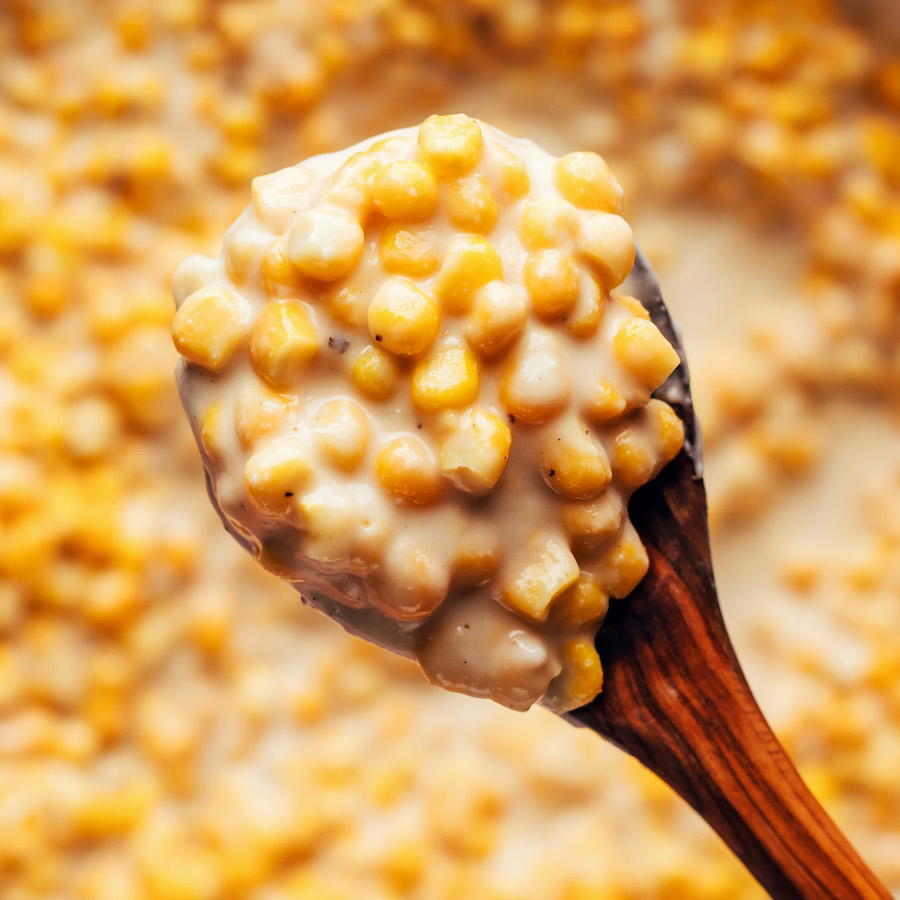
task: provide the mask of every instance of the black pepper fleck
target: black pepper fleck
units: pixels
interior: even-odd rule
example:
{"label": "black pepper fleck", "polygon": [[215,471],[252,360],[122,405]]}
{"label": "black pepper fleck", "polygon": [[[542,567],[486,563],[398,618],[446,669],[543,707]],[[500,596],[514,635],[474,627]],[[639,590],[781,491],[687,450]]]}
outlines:
{"label": "black pepper fleck", "polygon": [[349,342],[346,338],[340,337],[332,337],[334,336],[328,338],[328,344],[330,348],[335,350],[341,354],[345,353],[349,346]]}
{"label": "black pepper fleck", "polygon": [[549,472],[549,477],[551,477],[551,478],[555,476],[555,471],[554,469],[550,469]]}
{"label": "black pepper fleck", "polygon": [[284,496],[287,498],[289,498],[293,496],[293,492],[285,492]]}
{"label": "black pepper fleck", "polygon": [[509,414],[508,417],[509,421],[511,424],[515,424],[516,420],[515,416],[513,414]]}
{"label": "black pepper fleck", "polygon": [[375,339],[377,342],[381,342],[382,340],[382,336],[380,335],[375,335]]}

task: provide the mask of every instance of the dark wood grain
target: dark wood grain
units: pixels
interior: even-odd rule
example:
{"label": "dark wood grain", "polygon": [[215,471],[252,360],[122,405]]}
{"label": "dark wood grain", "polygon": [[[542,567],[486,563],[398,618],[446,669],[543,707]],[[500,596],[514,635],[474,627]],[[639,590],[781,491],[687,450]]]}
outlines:
{"label": "dark wood grain", "polygon": [[704,487],[688,454],[683,451],[658,479],[640,491],[632,501],[631,515],[651,555],[650,571],[635,593],[614,605],[596,641],[607,677],[602,694],[593,702],[569,715],[637,758],[669,784],[705,818],[775,900],[890,900],[891,895],[870,871],[811,794],[762,715],[743,676],[721,616],[710,560]]}

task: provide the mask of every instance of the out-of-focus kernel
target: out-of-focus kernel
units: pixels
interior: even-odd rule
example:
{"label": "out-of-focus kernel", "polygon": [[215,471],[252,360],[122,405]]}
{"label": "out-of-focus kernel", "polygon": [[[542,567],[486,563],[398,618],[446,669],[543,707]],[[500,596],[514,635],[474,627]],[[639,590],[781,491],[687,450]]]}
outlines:
{"label": "out-of-focus kernel", "polygon": [[387,280],[380,286],[370,304],[367,315],[368,327],[372,338],[386,349],[400,356],[417,356],[428,350],[437,335],[440,324],[440,312],[434,300],[409,280],[401,277],[395,277]]}
{"label": "out-of-focus kernel", "polygon": [[442,477],[441,472],[432,452],[424,442],[413,436],[402,436],[392,440],[380,448],[376,460],[376,475],[386,491],[396,497],[416,505],[429,505],[437,501],[441,493]]}
{"label": "out-of-focus kernel", "polygon": [[312,472],[308,452],[302,440],[291,437],[273,442],[250,457],[244,468],[244,485],[250,499],[261,511],[269,515],[284,515],[294,504],[293,497],[299,494],[309,479]]}
{"label": "out-of-focus kernel", "polygon": [[472,403],[478,395],[479,379],[479,366],[471,351],[455,340],[447,340],[417,364],[412,374],[410,392],[413,403],[418,410],[427,413],[434,413],[442,410],[462,408]]}
{"label": "out-of-focus kernel", "polygon": [[177,311],[172,323],[172,333],[176,349],[188,360],[213,372],[221,371],[246,335],[250,309],[245,300],[226,288],[210,287],[197,290],[184,301]]}
{"label": "out-of-focus kernel", "polygon": [[461,178],[448,187],[445,198],[447,212],[453,224],[466,231],[486,234],[492,230],[497,221],[499,210],[487,181],[483,175],[476,173]]}
{"label": "out-of-focus kernel", "polygon": [[429,218],[434,211],[437,203],[437,185],[434,176],[428,167],[420,163],[412,161],[398,161],[387,164],[376,172],[372,180],[373,201],[382,214],[391,219],[400,219],[410,221],[418,221]]}
{"label": "out-of-focus kernel", "polygon": [[288,238],[288,256],[302,274],[321,281],[334,281],[347,275],[354,269],[361,258],[364,240],[363,231],[357,218],[348,211],[335,206],[305,210],[296,217]]}
{"label": "out-of-focus kernel", "polygon": [[546,319],[554,319],[564,317],[573,310],[578,299],[581,285],[581,272],[573,255],[566,251],[548,249],[531,253],[525,262],[524,281],[532,302],[532,307],[537,315]]}
{"label": "out-of-focus kernel", "polygon": [[376,347],[369,346],[364,349],[355,362],[351,371],[351,379],[356,387],[367,397],[374,400],[384,400],[391,396],[396,389],[399,378],[399,373],[396,361],[392,355]]}
{"label": "out-of-focus kernel", "polygon": [[496,415],[484,410],[469,410],[462,415],[453,431],[443,439],[440,450],[440,461],[443,472],[459,489],[476,494],[486,493],[494,487],[502,474],[508,458],[511,442],[511,434],[508,425]]}
{"label": "out-of-focus kernel", "polygon": [[301,302],[290,300],[271,300],[262,310],[253,324],[250,335],[250,353],[254,371],[274,389],[285,389],[295,386],[317,354],[319,343],[307,309]]}
{"label": "out-of-focus kernel", "polygon": [[418,152],[420,159],[432,167],[439,178],[448,178],[457,177],[471,170],[481,157],[483,145],[483,136],[478,122],[462,114],[432,116],[420,126],[418,140]]}
{"label": "out-of-focus kernel", "polygon": [[368,446],[371,429],[368,418],[360,405],[354,401],[346,398],[336,398],[327,402],[318,408],[312,418],[310,428],[316,440],[320,451],[336,465],[345,470],[352,470],[358,466]]}
{"label": "out-of-focus kernel", "polygon": [[557,187],[564,198],[576,207],[620,214],[622,203],[622,191],[605,162],[599,155],[589,152],[574,152],[563,157],[557,162],[555,175]]}

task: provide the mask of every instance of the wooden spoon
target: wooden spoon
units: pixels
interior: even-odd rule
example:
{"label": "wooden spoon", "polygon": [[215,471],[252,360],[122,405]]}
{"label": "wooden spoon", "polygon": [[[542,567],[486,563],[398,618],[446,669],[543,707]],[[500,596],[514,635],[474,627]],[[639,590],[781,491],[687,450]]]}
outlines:
{"label": "wooden spoon", "polygon": [[674,406],[686,425],[685,448],[663,473],[634,496],[629,512],[651,558],[648,575],[628,598],[613,605],[596,641],[606,675],[603,691],[593,702],[565,716],[577,724],[585,725],[630,754],[664,780],[708,822],[775,900],[891,900],[891,894],[875,877],[810,792],[767,723],[753,697],[726,632],[717,597],[710,554],[699,430],[691,399],[689,378],[680,339],[661,297],[658,282],[640,251],[626,288],[642,300],[654,321],[680,353],[683,363],[658,393]]}

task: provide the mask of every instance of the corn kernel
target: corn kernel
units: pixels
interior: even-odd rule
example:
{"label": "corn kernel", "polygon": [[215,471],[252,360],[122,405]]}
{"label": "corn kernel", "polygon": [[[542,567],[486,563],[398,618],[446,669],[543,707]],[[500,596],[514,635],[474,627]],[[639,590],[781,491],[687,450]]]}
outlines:
{"label": "corn kernel", "polygon": [[566,251],[547,249],[530,254],[525,262],[524,273],[524,282],[531,298],[533,311],[542,318],[551,319],[564,317],[574,309],[579,297],[581,282],[581,272],[572,254]]}
{"label": "corn kernel", "polygon": [[616,360],[627,372],[639,380],[641,387],[651,391],[660,386],[679,364],[680,360],[676,351],[655,325],[651,321],[640,319],[622,321],[613,336],[613,348]]}
{"label": "corn kernel", "polygon": [[357,219],[350,212],[338,207],[324,207],[305,211],[299,214],[288,235],[288,256],[302,274],[321,281],[333,281],[348,275],[356,266],[361,258],[364,241],[363,231]]}
{"label": "corn kernel", "polygon": [[366,327],[367,314],[371,297],[367,292],[358,287],[344,286],[324,293],[322,297],[324,308],[336,321],[351,328],[362,328]]}
{"label": "corn kernel", "polygon": [[615,213],[621,213],[623,193],[604,160],[597,154],[589,152],[575,152],[562,157],[556,165],[556,185],[563,197],[576,207]]}
{"label": "corn kernel", "polygon": [[630,522],[626,522],[625,526],[619,538],[592,566],[592,571],[601,587],[612,597],[621,599],[634,590],[646,574],[649,567],[649,560],[647,552]]}
{"label": "corn kernel", "polygon": [[578,246],[581,251],[597,268],[605,288],[610,289],[622,283],[632,268],[634,261],[634,242],[632,230],[626,221],[617,215],[608,213],[594,213],[583,218]]}
{"label": "corn kernel", "polygon": [[411,535],[403,535],[394,540],[385,553],[384,570],[390,573],[390,577],[381,582],[376,578],[371,579],[373,596],[380,608],[393,617],[409,620],[421,619],[433,613],[446,597],[449,586],[449,570],[439,556],[433,553],[416,538]]}
{"label": "corn kernel", "polygon": [[274,436],[289,425],[293,411],[294,403],[290,397],[273,393],[260,386],[249,385],[240,391],[235,406],[235,416],[237,431],[242,447],[248,448],[263,440]]}
{"label": "corn kernel", "polygon": [[603,317],[603,300],[599,286],[593,278],[583,278],[578,298],[566,321],[566,329],[569,334],[578,339],[583,339],[593,336],[599,327]]}
{"label": "corn kernel", "polygon": [[593,641],[582,638],[574,638],[564,643],[561,654],[563,666],[563,670],[550,685],[545,701],[550,708],[561,711],[576,709],[590,702],[600,693],[603,683],[603,669]]}
{"label": "corn kernel", "polygon": [[433,213],[437,204],[437,185],[433,174],[427,166],[413,161],[398,161],[387,164],[376,173],[372,181],[372,187],[374,203],[381,213],[390,219],[400,219],[410,221],[419,221],[429,218]]}
{"label": "corn kernel", "polygon": [[373,200],[373,179],[383,166],[376,155],[363,152],[354,155],[338,169],[330,179],[324,190],[321,202],[343,208],[349,211],[357,222],[364,220],[372,208]]}
{"label": "corn kernel", "polygon": [[527,166],[521,158],[501,145],[496,145],[493,150],[500,170],[500,186],[503,192],[511,199],[516,200],[525,196],[531,190],[531,181]]}
{"label": "corn kernel", "polygon": [[502,474],[508,458],[511,442],[511,433],[506,423],[494,414],[484,410],[469,410],[463,414],[454,430],[441,442],[440,461],[443,472],[460,490],[475,494],[487,493],[494,487]]}
{"label": "corn kernel", "polygon": [[447,211],[451,222],[459,228],[468,231],[486,234],[492,230],[498,219],[499,209],[487,182],[483,175],[476,173],[459,179],[449,187],[445,199]]}
{"label": "corn kernel", "polygon": [[478,122],[462,114],[455,115],[431,116],[420,126],[418,138],[418,154],[420,159],[430,165],[439,178],[448,178],[464,174],[473,168],[481,157],[483,146],[483,136]]}
{"label": "corn kernel", "polygon": [[470,311],[463,330],[468,343],[481,357],[492,358],[504,350],[522,334],[526,319],[526,305],[520,293],[514,288],[499,281],[491,281],[474,292]]}
{"label": "corn kernel", "polygon": [[609,604],[609,597],[600,587],[594,577],[588,573],[582,572],[576,582],[567,589],[554,601],[551,613],[554,622],[560,627],[574,629],[597,623],[605,617]]}
{"label": "corn kernel", "polygon": [[601,425],[613,421],[626,412],[628,405],[626,398],[619,390],[606,379],[599,379],[597,383],[590,389],[584,403],[583,412],[586,418],[594,424]]}
{"label": "corn kernel", "polygon": [[463,586],[476,586],[484,583],[494,576],[499,566],[501,554],[497,536],[492,529],[470,522],[458,537],[452,563],[454,583]]}
{"label": "corn kernel", "polygon": [[523,205],[519,227],[519,232],[523,243],[527,248],[536,249],[558,247],[572,244],[578,235],[580,222],[578,213],[570,203],[547,197],[527,199]]}
{"label": "corn kernel", "polygon": [[364,349],[355,362],[351,371],[351,379],[355,387],[368,398],[375,400],[384,400],[390,397],[396,389],[399,377],[399,373],[396,361],[392,355],[376,347],[369,346]]}
{"label": "corn kernel", "polygon": [[394,223],[387,226],[382,233],[380,244],[381,263],[386,271],[410,277],[425,277],[431,274],[437,269],[439,262],[439,242],[436,230],[427,226],[411,227]]}
{"label": "corn kernel", "polygon": [[568,404],[571,396],[571,380],[565,355],[558,337],[550,332],[531,332],[526,337],[515,356],[506,367],[500,386],[500,398],[506,410],[514,420],[530,424],[540,424],[560,414]]}
{"label": "corn kernel", "polygon": [[241,285],[245,283],[251,274],[260,270],[262,256],[272,241],[272,235],[267,232],[249,228],[243,228],[233,233],[229,241],[226,256],[226,273],[235,285]]}
{"label": "corn kernel", "polygon": [[296,281],[296,271],[288,257],[284,238],[278,238],[271,242],[263,251],[260,263],[261,275],[264,289],[269,296],[277,296],[280,290],[284,288],[294,288]]}
{"label": "corn kernel", "polygon": [[636,298],[628,295],[620,294],[616,294],[615,298],[616,302],[630,312],[634,316],[647,320],[651,318],[649,313],[640,301]]}
{"label": "corn kernel", "polygon": [[461,235],[452,239],[435,283],[435,292],[444,310],[454,314],[464,314],[470,309],[474,292],[490,282],[502,278],[503,268],[499,252],[484,238],[466,235]]}
{"label": "corn kernel", "polygon": [[422,412],[432,413],[447,409],[455,409],[467,406],[477,398],[479,385],[479,370],[477,361],[470,351],[454,340],[448,340],[416,365],[411,378],[411,398],[416,408]]}
{"label": "corn kernel", "polygon": [[645,409],[645,416],[649,418],[656,434],[658,450],[658,465],[662,467],[673,459],[682,448],[684,441],[684,425],[673,409],[665,402],[652,398]]}
{"label": "corn kernel", "polygon": [[537,533],[529,540],[526,550],[526,564],[505,583],[501,590],[501,601],[512,610],[535,622],[544,622],[547,618],[550,606],[555,598],[579,578],[579,567],[566,542],[557,535],[550,533]]}
{"label": "corn kernel", "polygon": [[314,179],[313,173],[302,165],[295,165],[264,176],[255,177],[251,184],[252,201],[257,216],[264,225],[276,233],[282,232],[288,228],[297,210],[307,205],[308,190]]}
{"label": "corn kernel", "polygon": [[285,389],[295,386],[306,370],[318,351],[318,340],[308,312],[302,302],[291,300],[274,300],[267,303],[252,326],[250,337],[250,353],[254,371],[274,389]]}
{"label": "corn kernel", "polygon": [[352,470],[358,466],[368,446],[371,429],[368,418],[360,405],[353,400],[342,398],[337,398],[327,402],[318,408],[312,418],[310,427],[317,440],[318,447],[334,464],[345,470]]}
{"label": "corn kernel", "polygon": [[584,425],[576,419],[568,418],[561,426],[548,433],[543,440],[540,455],[540,468],[546,482],[551,488],[562,496],[571,499],[589,499],[601,491],[609,484],[612,474],[609,461],[603,448]]}
{"label": "corn kernel", "polygon": [[407,279],[400,277],[394,277],[385,281],[379,288],[369,307],[367,315],[368,327],[373,339],[386,349],[400,356],[416,356],[426,352],[436,338],[440,325],[440,313],[437,305],[432,298]]}
{"label": "corn kernel", "polygon": [[606,492],[588,501],[572,502],[564,505],[562,511],[562,524],[574,548],[585,552],[595,553],[617,535],[621,527],[624,514],[623,502],[614,493]]}
{"label": "corn kernel", "polygon": [[294,503],[293,496],[298,495],[309,479],[312,471],[308,451],[299,438],[285,438],[274,442],[250,457],[244,468],[244,483],[247,494],[256,507],[268,515],[279,516],[285,515]]}
{"label": "corn kernel", "polygon": [[636,427],[626,426],[618,430],[615,436],[612,454],[612,470],[617,481],[629,489],[635,489],[650,480],[656,472],[658,458],[647,437]]}
{"label": "corn kernel", "polygon": [[376,460],[376,474],[384,489],[393,496],[416,505],[429,505],[437,501],[441,495],[442,478],[440,470],[431,451],[424,442],[414,436],[403,436],[395,439],[386,444],[379,450]]}
{"label": "corn kernel", "polygon": [[173,341],[177,350],[189,361],[217,373],[223,369],[245,336],[250,315],[249,305],[241,298],[225,287],[208,287],[199,289],[186,298],[177,311],[172,322]]}
{"label": "corn kernel", "polygon": [[309,557],[324,562],[361,562],[367,565],[377,562],[381,557],[388,534],[386,519],[376,493],[370,485],[364,483],[338,484],[325,483],[301,499],[298,507],[310,533],[304,550]]}

